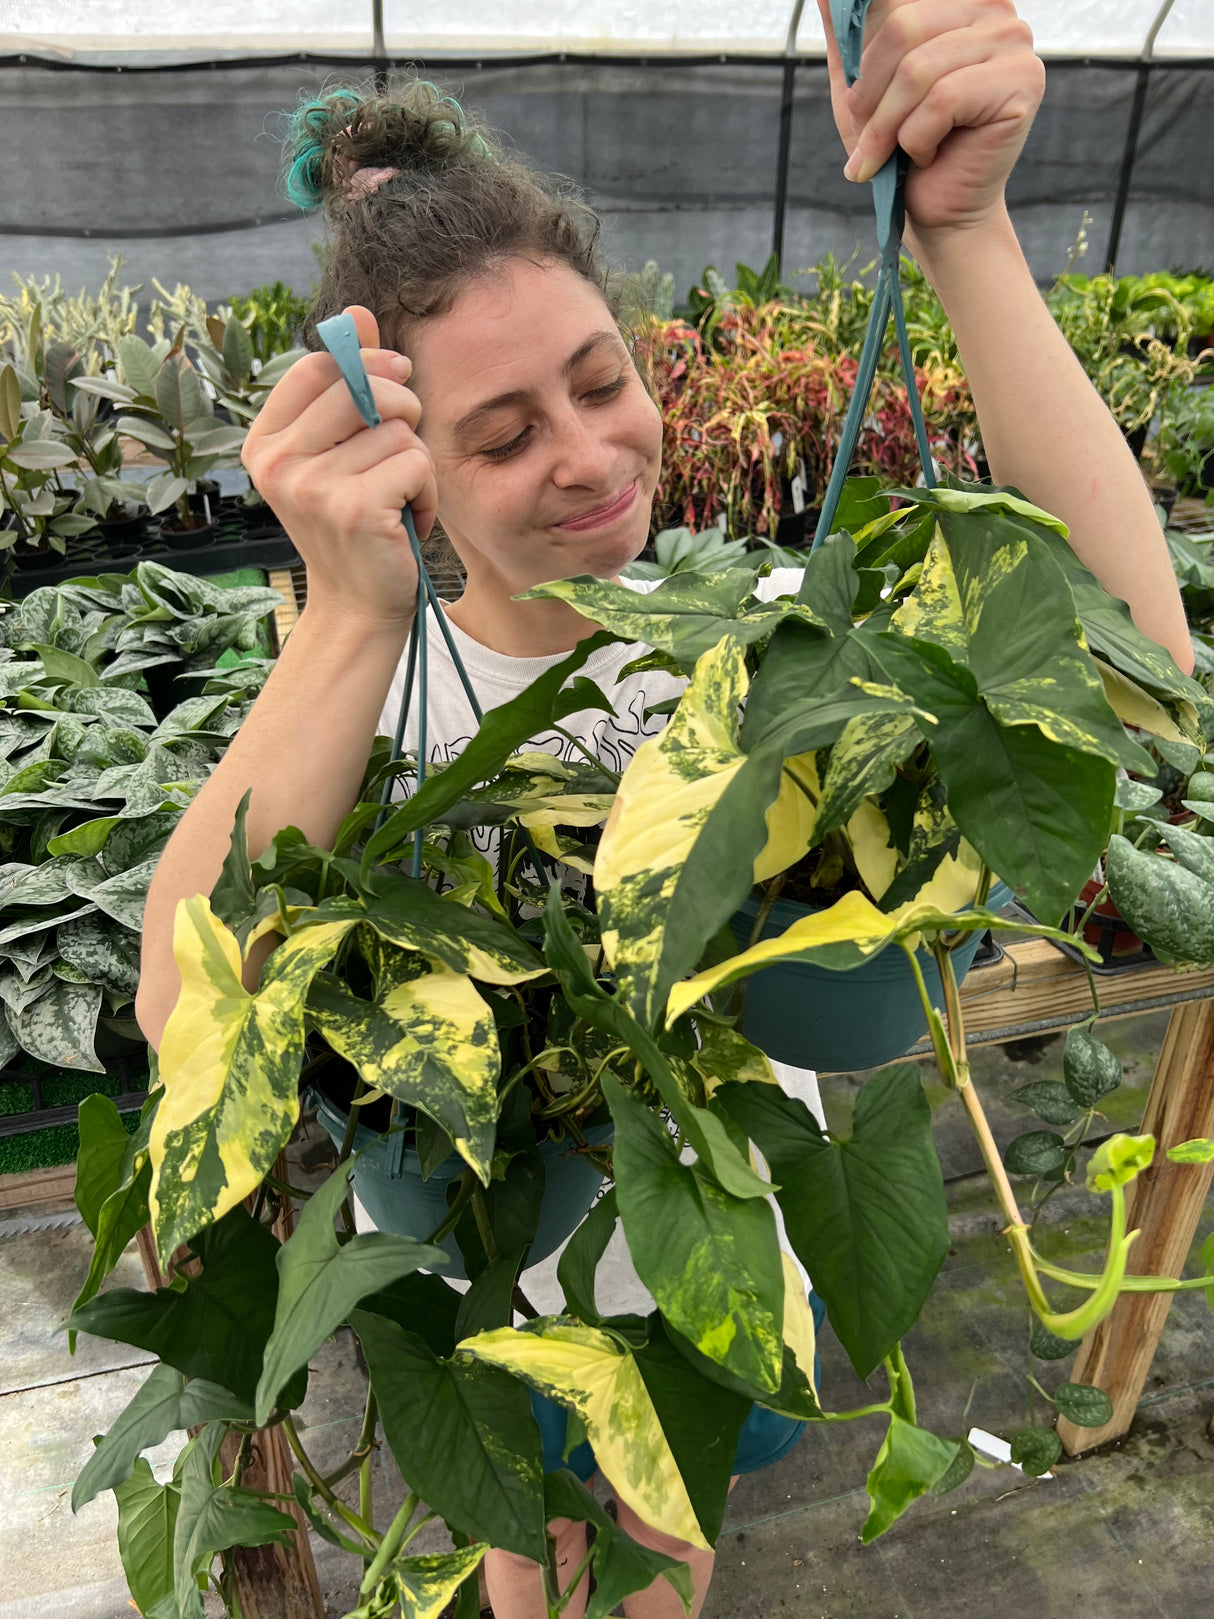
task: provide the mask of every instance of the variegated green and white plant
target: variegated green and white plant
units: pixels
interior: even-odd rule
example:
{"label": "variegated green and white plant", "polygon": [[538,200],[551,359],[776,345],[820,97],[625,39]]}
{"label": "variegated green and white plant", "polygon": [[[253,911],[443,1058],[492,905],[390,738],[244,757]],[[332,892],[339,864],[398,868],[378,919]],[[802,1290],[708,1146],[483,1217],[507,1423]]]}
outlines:
{"label": "variegated green and white plant", "polygon": [[[286,1533],[272,1503],[243,1488],[243,1441],[221,1469],[219,1439],[280,1422],[300,1464],[294,1495],[316,1530],[364,1562],[359,1616],[474,1611],[474,1565],[489,1544],[539,1562],[551,1615],[562,1611],[545,1523],[566,1516],[595,1523],[593,1616],[662,1576],[688,1601],[686,1570],[627,1541],[567,1470],[544,1474],[532,1389],[567,1409],[570,1441],[586,1435],[619,1495],[651,1523],[696,1546],[717,1540],[737,1437],[753,1403],[807,1422],[866,1418],[882,1423],[862,1539],[877,1537],[921,1494],[961,1483],[975,1462],[967,1442],[921,1428],[901,1341],[920,1315],[948,1249],[947,1209],[926,1096],[913,1063],[881,1070],[859,1092],[851,1139],[828,1137],[741,1034],[719,992],[766,961],[790,955],[845,970],[883,949],[928,942],[941,968],[945,1007],[926,1006],[939,1068],[975,1120],[1035,1317],[1037,1354],[1075,1342],[1127,1286],[1209,1285],[1127,1278],[1124,1185],[1150,1158],[1151,1144],[1117,1137],[1090,1160],[1090,1184],[1112,1202],[1110,1257],[1099,1276],[1064,1270],[1037,1254],[1008,1176],[991,1143],[969,1074],[949,946],[962,930],[1009,925],[982,904],[993,871],[1052,918],[1068,907],[1105,844],[1119,766],[1141,762],[1118,708],[1166,733],[1198,735],[1209,703],[1075,563],[1055,523],[1011,494],[944,490],[868,514],[858,535],[838,534],[811,560],[798,598],[758,600],[755,568],[671,577],[647,597],[587,578],[540,587],[605,626],[513,702],[488,713],[471,744],[384,817],[378,789],[396,771],[377,750],[360,801],[326,851],[288,827],[252,862],[239,818],[220,883],[179,907],[174,947],[184,986],[161,1043],[159,1088],[139,1138],[119,1155],[104,1103],[92,1104],[82,1185],[99,1241],[88,1289],[68,1325],[152,1350],[162,1363],[91,1458],[74,1501],[114,1487],[140,1611],[198,1619],[198,1588],[221,1551]],[[645,643],[641,656],[689,677],[668,727],[642,747],[619,782],[593,764],[568,766],[519,750],[565,715],[604,700],[579,673],[593,650],[616,637]],[[377,1098],[426,1166],[459,1155],[446,1217],[429,1232],[356,1234],[348,1197],[356,1116]],[[310,1041],[322,1037],[358,1074],[342,1158],[281,1246],[267,1227],[285,1188],[277,1161],[298,1119]],[[562,1314],[535,1316],[517,1287],[544,1195],[541,1138],[554,1134],[599,1163],[611,1182],[561,1256]],[[313,1352],[344,1323],[358,1335],[369,1372],[365,1422],[347,1463],[319,1473],[293,1420]],[[776,1231],[775,1205],[858,1374],[884,1369],[888,1394],[856,1412],[824,1412],[815,1386],[813,1317]],[[746,895],[797,870],[831,902],[783,937],[739,951],[726,924]],[[1085,1029],[1068,1046],[1067,1092],[1077,1120],[1054,1167],[1075,1162],[1115,1061]],[[127,1236],[148,1217],[173,1284],[151,1295],[98,1289]],[[648,1316],[612,1313],[596,1293],[596,1271],[618,1223],[654,1308]],[[409,1490],[382,1533],[373,1523],[369,1458],[381,1427]],[[157,1485],[139,1454],[174,1429],[204,1423],[172,1481]],[[594,871],[596,912],[542,877],[535,846]],[[426,1559],[408,1552],[423,1503],[448,1523],[456,1550]],[[1063,1384],[1056,1404],[1095,1426],[1109,1415],[1100,1391]],[[1017,1438],[1018,1460],[1040,1472],[1058,1444],[1036,1428]],[[256,991],[243,986],[247,952],[267,932],[279,938]],[[474,1281],[463,1298],[432,1267],[457,1249]],[[469,834],[498,828],[496,870]],[[420,876],[401,868],[422,836]],[[609,1117],[610,1148],[586,1133]],[[337,1488],[358,1473],[357,1506]]]}
{"label": "variegated green and white plant", "polygon": [[[145,1047],[133,1016],[143,906],[154,865],[182,810],[238,728],[266,672],[265,663],[216,670],[216,657],[255,642],[257,620],[279,603],[277,593],[261,589],[232,592],[144,563],[130,576],[113,575],[35,591],[0,617],[0,997],[0,1067],[23,1053],[55,1068],[105,1072],[104,1047],[139,1054]],[[170,695],[159,716],[138,685],[151,669]],[[173,684],[192,670],[192,685]]]}

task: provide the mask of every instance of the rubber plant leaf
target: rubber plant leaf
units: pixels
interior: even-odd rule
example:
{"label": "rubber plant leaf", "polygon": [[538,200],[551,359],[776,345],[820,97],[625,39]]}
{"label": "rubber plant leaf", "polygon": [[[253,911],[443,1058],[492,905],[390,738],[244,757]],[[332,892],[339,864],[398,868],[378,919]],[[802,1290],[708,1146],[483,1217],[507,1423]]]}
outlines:
{"label": "rubber plant leaf", "polygon": [[463,1341],[456,1356],[473,1358],[501,1368],[580,1416],[598,1463],[621,1498],[646,1524],[703,1549],[709,1549],[631,1349],[615,1335],[559,1318],[541,1317],[522,1329],[504,1328]]}
{"label": "rubber plant leaf", "polygon": [[312,979],[327,964],[354,923],[346,920],[301,929],[271,953],[256,994],[243,988],[241,954],[235,936],[215,918],[205,897],[195,896],[179,902],[174,928],[174,953],[183,984],[164,1033],[160,1050],[160,1074],[165,1088],[150,1139],[153,1175],[149,1202],[161,1263],[166,1266],[175,1248],[256,1190],[290,1135],[299,1115],[298,1080],[305,1035],[303,1002]]}

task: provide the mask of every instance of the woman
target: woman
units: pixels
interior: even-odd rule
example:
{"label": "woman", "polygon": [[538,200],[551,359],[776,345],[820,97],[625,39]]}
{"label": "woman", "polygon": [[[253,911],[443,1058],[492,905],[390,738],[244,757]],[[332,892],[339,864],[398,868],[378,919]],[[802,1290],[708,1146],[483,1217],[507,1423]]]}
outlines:
{"label": "woman", "polygon": [[[246,832],[255,857],[285,823],[326,845],[354,801],[374,735],[394,725],[417,582],[399,511],[409,501],[423,536],[439,518],[467,573],[466,591],[447,611],[483,707],[505,702],[592,630],[566,603],[513,598],[538,581],[587,573],[611,579],[643,549],[660,468],[661,423],[606,301],[589,210],[470,130],[456,105],[417,85],[393,99],[337,94],[301,112],[287,185],[301,202],[329,206],[335,237],[315,318],[352,305],[383,424],[365,429],[329,356],[307,355],[278,385],[248,436],[244,462],[308,565],[308,603],[260,697],[222,762],[183,816],[163,856],[147,901],[138,1019],[156,1046],[180,986],[170,946],[177,900],[213,887],[241,796],[252,787]],[[1193,664],[1185,620],[1150,498],[1128,449],[1042,303],[1007,218],[1003,190],[1043,91],[1043,69],[1009,0],[877,0],[870,17],[861,79],[848,91],[832,47],[832,95],[851,180],[867,181],[898,143],[908,152],[907,240],[949,313],[973,391],[992,474],[1067,521],[1076,553],[1187,671]],[[617,678],[637,649],[611,648],[586,672],[615,699],[619,723],[596,712],[567,718],[566,727],[618,767],[649,728],[643,710],[670,690],[668,676]],[[432,636],[430,735],[439,758],[463,745],[474,725],[436,636]],[[544,1614],[535,1566],[496,1552],[486,1567],[498,1619]],[[712,1559],[621,1515],[633,1535],[688,1558],[702,1605]],[[655,1619],[682,1609],[663,1580],[625,1605],[630,1619]],[[554,1525],[567,1574],[579,1564],[582,1526]],[[269,940],[246,972],[254,988]],[[566,1611],[584,1612],[584,1589]]]}

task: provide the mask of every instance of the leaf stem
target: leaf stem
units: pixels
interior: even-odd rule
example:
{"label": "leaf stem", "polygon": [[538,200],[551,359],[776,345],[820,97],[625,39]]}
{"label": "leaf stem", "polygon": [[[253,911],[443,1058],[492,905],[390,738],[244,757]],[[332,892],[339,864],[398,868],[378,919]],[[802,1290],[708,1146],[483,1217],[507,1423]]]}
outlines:
{"label": "leaf stem", "polygon": [[411,1491],[405,1498],[381,1540],[376,1555],[364,1575],[359,1594],[366,1598],[375,1588],[384,1572],[399,1548],[409,1521],[418,1505],[418,1496]]}
{"label": "leaf stem", "polygon": [[374,1529],[340,1500],[318,1472],[303,1446],[292,1419],[289,1415],[283,1418],[282,1427],[291,1449],[314,1492],[322,1498],[332,1511],[373,1546],[379,1539]]}

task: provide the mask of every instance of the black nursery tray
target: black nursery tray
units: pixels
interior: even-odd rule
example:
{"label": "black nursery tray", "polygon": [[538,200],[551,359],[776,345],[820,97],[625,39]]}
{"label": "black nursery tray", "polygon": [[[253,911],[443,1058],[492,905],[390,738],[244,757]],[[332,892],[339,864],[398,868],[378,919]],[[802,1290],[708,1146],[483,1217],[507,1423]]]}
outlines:
{"label": "black nursery tray", "polygon": [[[1126,931],[1128,925],[1120,919],[1102,916],[1094,912],[1088,919],[1087,926],[1099,928],[1100,937],[1095,946],[1101,959],[1088,963],[1095,974],[1104,976],[1130,973],[1158,965],[1157,957],[1144,941],[1139,951],[1114,955],[1113,944],[1117,933]],[[1049,943],[1062,953],[1082,965],[1088,960],[1077,946],[1050,938]],[[1012,900],[1004,910],[1033,924],[1038,920],[1020,901]],[[1065,931],[1074,931],[1086,910],[1086,905],[1076,905],[1064,927]]]}
{"label": "black nursery tray", "polygon": [[199,576],[219,575],[245,568],[267,569],[297,566],[300,560],[291,540],[277,523],[259,523],[238,497],[226,497],[212,503],[217,522],[209,543],[183,550],[170,545],[154,523],[144,538],[116,545],[99,531],[70,539],[66,556],[49,565],[31,565],[10,557],[9,583],[15,598],[20,599],[42,586],[53,586],[73,578],[109,573],[129,573],[139,561],[154,561],[174,570]]}

